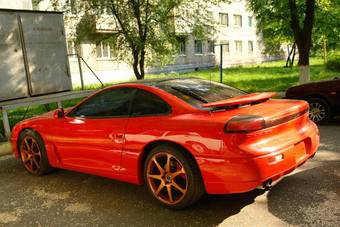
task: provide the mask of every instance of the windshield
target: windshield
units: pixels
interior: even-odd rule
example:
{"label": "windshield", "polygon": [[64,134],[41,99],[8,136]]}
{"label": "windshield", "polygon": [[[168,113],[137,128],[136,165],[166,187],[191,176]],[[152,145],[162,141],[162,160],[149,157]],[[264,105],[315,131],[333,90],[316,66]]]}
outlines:
{"label": "windshield", "polygon": [[164,81],[157,84],[156,86],[179,98],[196,107],[202,109],[201,104],[204,103],[219,101],[246,94],[246,92],[240,90],[229,86],[224,84],[214,82],[200,79],[192,78],[186,79],[177,79]]}

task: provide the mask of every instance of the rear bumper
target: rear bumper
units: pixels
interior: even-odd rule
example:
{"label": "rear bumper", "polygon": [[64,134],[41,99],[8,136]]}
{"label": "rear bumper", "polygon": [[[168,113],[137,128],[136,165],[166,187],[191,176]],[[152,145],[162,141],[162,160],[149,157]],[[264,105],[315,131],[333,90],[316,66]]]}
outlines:
{"label": "rear bumper", "polygon": [[205,183],[207,193],[212,194],[221,194],[240,193],[250,191],[261,185],[268,180],[274,181],[287,174],[288,174],[304,163],[315,154],[319,145],[319,131],[316,129],[302,140],[286,148],[264,155],[252,158],[226,159],[219,161],[205,160],[201,163],[207,167],[210,165],[215,165],[215,171],[210,171],[202,173]]}

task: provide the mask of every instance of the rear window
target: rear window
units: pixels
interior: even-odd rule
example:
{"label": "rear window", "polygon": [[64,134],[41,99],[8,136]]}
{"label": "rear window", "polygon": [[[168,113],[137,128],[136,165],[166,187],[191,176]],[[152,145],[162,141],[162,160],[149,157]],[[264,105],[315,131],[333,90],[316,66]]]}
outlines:
{"label": "rear window", "polygon": [[247,93],[243,91],[224,84],[214,82],[200,79],[191,78],[189,79],[180,79],[170,80],[158,83],[156,86],[181,99],[195,107],[202,109],[201,104],[211,102],[219,101],[247,94]]}

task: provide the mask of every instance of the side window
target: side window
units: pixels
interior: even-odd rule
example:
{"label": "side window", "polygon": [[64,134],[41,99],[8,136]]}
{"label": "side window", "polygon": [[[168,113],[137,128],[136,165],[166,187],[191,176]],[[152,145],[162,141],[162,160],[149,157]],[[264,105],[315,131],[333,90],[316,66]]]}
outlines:
{"label": "side window", "polygon": [[122,117],[129,116],[129,107],[131,99],[131,95],[133,94],[134,89],[130,88],[119,88],[113,89],[106,90],[100,93],[89,99],[69,114],[68,116],[73,117],[98,118],[115,117]]}
{"label": "side window", "polygon": [[159,97],[156,95],[146,91],[142,90],[137,90],[132,106],[132,111],[131,115],[134,116],[155,115],[162,115],[167,114],[171,112],[171,107],[164,101]]}

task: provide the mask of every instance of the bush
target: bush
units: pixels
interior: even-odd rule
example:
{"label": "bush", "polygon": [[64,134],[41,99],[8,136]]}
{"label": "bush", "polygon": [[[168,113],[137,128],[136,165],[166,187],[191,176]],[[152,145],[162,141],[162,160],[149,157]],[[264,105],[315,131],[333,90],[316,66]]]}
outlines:
{"label": "bush", "polygon": [[332,57],[327,61],[326,66],[327,69],[335,71],[339,71],[340,73],[340,56],[334,56]]}

